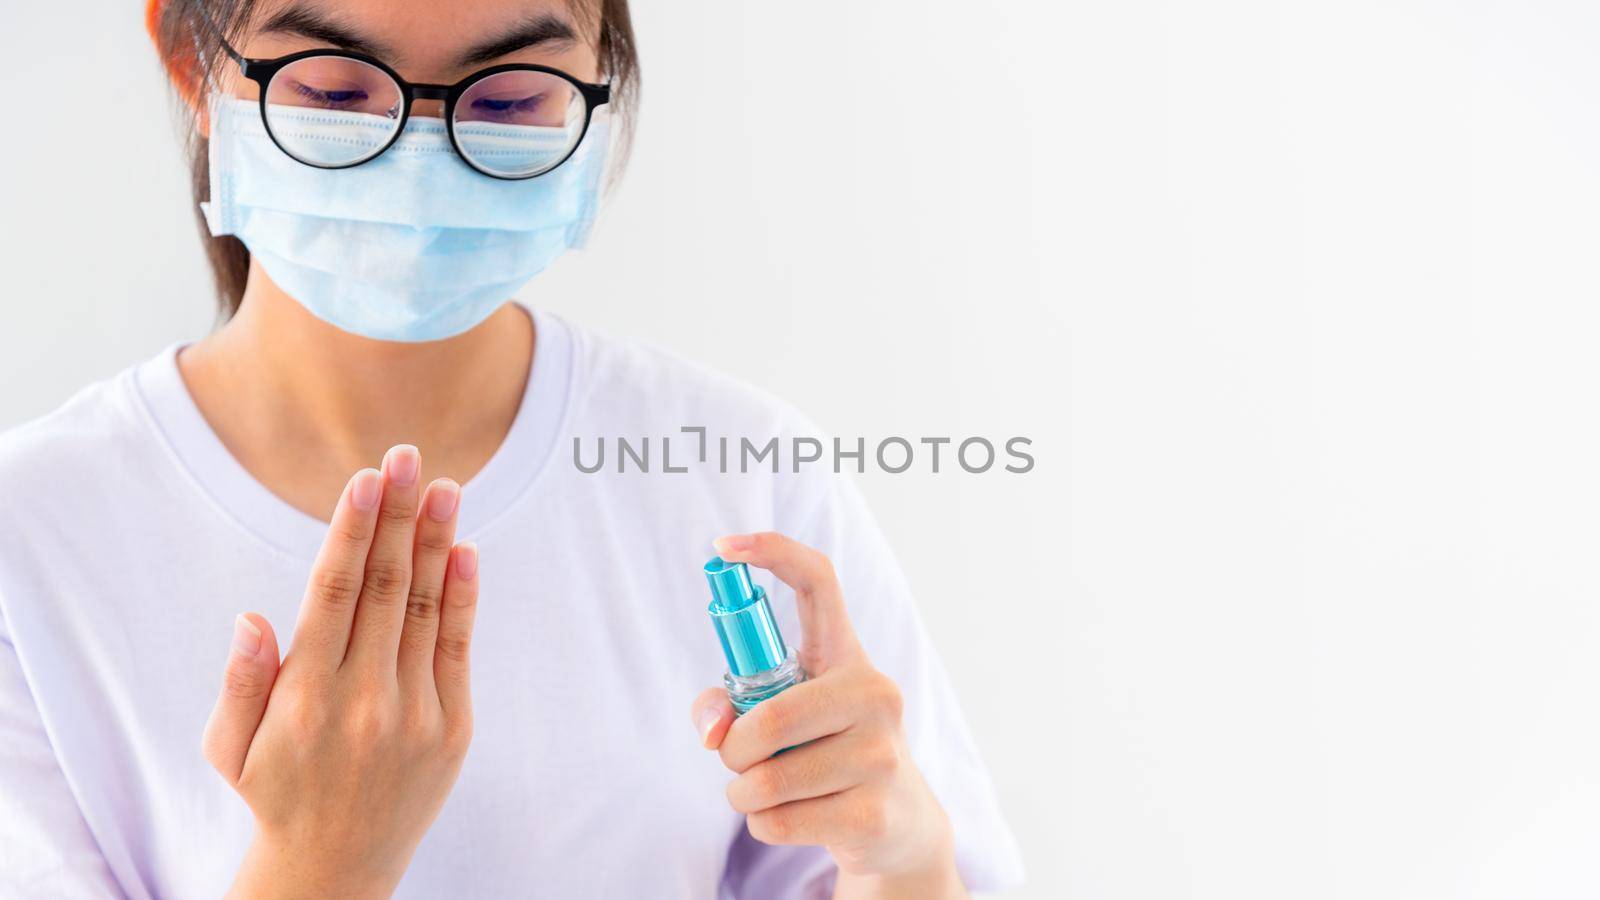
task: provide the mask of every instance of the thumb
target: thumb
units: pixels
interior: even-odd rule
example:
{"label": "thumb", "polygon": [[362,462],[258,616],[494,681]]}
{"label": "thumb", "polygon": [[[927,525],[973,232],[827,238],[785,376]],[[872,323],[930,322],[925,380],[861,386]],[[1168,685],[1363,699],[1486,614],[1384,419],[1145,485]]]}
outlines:
{"label": "thumb", "polygon": [[279,668],[278,645],[271,625],[259,614],[249,613],[236,617],[232,645],[224,671],[221,691],[205,728],[203,746],[205,758],[230,784],[236,785],[241,774],[248,749],[261,720]]}
{"label": "thumb", "polygon": [[709,688],[697,697],[691,706],[691,717],[699,734],[703,747],[710,749],[718,749],[722,741],[736,716],[725,690],[721,688]]}
{"label": "thumb", "polygon": [[714,548],[729,562],[744,562],[767,570],[795,590],[802,633],[801,642],[808,673],[816,677],[828,668],[860,657],[863,652],[850,622],[842,590],[830,560],[821,552],[776,532],[729,536],[714,540]]}

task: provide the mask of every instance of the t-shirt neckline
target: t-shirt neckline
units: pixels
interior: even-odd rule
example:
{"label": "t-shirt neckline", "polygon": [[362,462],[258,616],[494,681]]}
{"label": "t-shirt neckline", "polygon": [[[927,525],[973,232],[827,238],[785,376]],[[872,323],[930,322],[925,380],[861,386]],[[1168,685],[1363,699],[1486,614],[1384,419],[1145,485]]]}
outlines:
{"label": "t-shirt neckline", "polygon": [[[136,369],[135,388],[165,442],[195,484],[227,514],[274,548],[305,560],[313,560],[327,532],[327,523],[293,506],[258,481],[236,460],[203,416],[178,371],[177,354],[188,343],[179,340]],[[472,540],[510,509],[549,464],[565,413],[572,379],[573,339],[566,323],[549,314],[529,309],[535,325],[535,344],[525,390],[508,433],[482,469],[462,486],[461,516],[458,526],[458,540]]]}

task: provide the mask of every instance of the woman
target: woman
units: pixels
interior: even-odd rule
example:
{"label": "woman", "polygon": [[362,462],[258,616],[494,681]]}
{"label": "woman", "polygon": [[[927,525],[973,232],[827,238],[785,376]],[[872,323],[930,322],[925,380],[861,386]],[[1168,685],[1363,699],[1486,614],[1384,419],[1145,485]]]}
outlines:
{"label": "woman", "polygon": [[[711,896],[951,896],[1016,880],[1016,852],[891,553],[852,488],[823,467],[716,466],[707,446],[814,434],[800,417],[769,398],[659,352],[594,336],[506,298],[588,234],[614,125],[625,126],[639,78],[625,0],[486,0],[446,5],[365,0],[150,0],[151,31],[190,119],[195,193],[227,323],[83,391],[54,413],[0,437],[0,747],[0,892],[7,896]],[[770,571],[781,625],[799,638],[808,679],[736,718],[725,696],[699,568],[715,540],[720,555]],[[608,440],[668,439],[680,461],[620,456],[589,472]],[[679,720],[688,705],[700,745]]]}

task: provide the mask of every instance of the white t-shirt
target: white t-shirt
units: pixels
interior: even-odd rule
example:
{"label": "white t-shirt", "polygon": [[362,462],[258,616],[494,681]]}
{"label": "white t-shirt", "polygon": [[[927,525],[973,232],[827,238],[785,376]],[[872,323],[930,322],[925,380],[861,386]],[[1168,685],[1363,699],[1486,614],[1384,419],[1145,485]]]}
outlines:
{"label": "white t-shirt", "polygon": [[[973,889],[995,889],[1021,880],[1020,858],[901,572],[851,483],[826,464],[719,472],[716,439],[816,434],[804,420],[766,395],[656,350],[595,336],[540,313],[530,383],[506,442],[463,490],[459,537],[479,542],[482,584],[472,663],[476,734],[455,787],[396,892],[400,897],[777,897],[825,894],[834,873],[820,848],[773,848],[752,841],[723,795],[731,774],[699,744],[687,708],[726,668],[705,610],[709,597],[700,569],[715,535],[776,528],[824,550],[836,563],[856,627],[874,663],[902,686],[913,756],[954,822],[960,871]],[[176,344],[152,359],[86,388],[53,413],[0,435],[0,896],[217,898],[231,882],[252,833],[248,808],[201,757],[200,736],[218,689],[236,612],[260,611],[287,641],[325,524],[273,496],[232,458],[196,408],[177,371]],[[651,438],[650,472],[617,473],[616,437]],[[800,639],[792,594],[760,572],[790,643]],[[574,462],[575,437],[587,466],[604,438],[607,465],[590,475]],[[706,426],[711,447],[704,464],[682,427]],[[671,435],[674,469],[663,473],[659,442]]]}

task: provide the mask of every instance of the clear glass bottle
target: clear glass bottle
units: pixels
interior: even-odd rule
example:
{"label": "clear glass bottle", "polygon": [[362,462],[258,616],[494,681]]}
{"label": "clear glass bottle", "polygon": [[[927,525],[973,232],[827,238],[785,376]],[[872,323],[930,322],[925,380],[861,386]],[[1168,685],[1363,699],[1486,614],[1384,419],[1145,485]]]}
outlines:
{"label": "clear glass bottle", "polygon": [[724,680],[730,701],[739,715],[743,715],[757,704],[804,680],[805,676],[794,651],[790,650],[783,661],[777,667],[749,676],[737,676],[731,671],[725,673]]}

